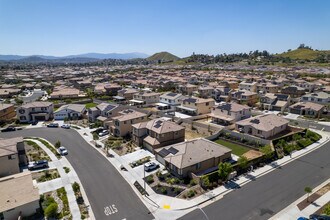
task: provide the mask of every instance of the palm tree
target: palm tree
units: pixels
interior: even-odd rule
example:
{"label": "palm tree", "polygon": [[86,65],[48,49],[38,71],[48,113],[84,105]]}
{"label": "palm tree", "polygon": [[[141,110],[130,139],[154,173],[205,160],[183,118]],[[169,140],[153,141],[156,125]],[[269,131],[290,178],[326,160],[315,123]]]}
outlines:
{"label": "palm tree", "polygon": [[305,187],[304,191],[307,193],[307,202],[309,202],[309,196],[312,191],[311,187]]}

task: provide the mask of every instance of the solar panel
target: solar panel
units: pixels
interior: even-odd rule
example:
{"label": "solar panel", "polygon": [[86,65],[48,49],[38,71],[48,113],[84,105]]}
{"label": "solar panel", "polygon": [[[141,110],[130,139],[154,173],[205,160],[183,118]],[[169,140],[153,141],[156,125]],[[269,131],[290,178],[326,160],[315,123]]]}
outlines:
{"label": "solar panel", "polygon": [[259,124],[260,122],[260,120],[258,119],[254,119],[250,121],[252,122],[250,123]]}
{"label": "solar panel", "polygon": [[177,93],[170,93],[166,95],[169,96],[173,97],[177,95]]}
{"label": "solar panel", "polygon": [[163,149],[160,151],[159,150],[159,155],[163,157],[166,157],[170,152],[166,149],[165,148]]}
{"label": "solar panel", "polygon": [[171,146],[168,150],[171,154],[175,155],[178,151],[178,150],[172,147]]}

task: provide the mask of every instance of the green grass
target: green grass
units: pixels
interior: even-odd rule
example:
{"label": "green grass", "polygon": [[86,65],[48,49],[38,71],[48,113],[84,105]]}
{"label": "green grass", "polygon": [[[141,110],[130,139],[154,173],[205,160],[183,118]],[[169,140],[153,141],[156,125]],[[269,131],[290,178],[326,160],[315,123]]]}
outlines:
{"label": "green grass", "polygon": [[322,54],[329,54],[329,51],[319,51],[307,49],[297,49],[290,51],[280,54],[278,54],[278,56],[283,57],[288,57],[292,59],[310,60],[313,60],[320,56]]}
{"label": "green grass", "polygon": [[163,61],[175,61],[180,59],[180,58],[170,53],[166,52],[158,52],[160,53],[156,53],[151,56],[147,58],[147,60],[152,61],[162,60]]}
{"label": "green grass", "polygon": [[84,106],[88,109],[94,107],[98,106],[97,105],[96,103],[88,103]]}
{"label": "green grass", "polygon": [[240,156],[244,154],[245,153],[250,150],[250,149],[244,146],[233,143],[219,139],[215,141],[217,143],[226,147],[230,148],[232,151],[232,153],[238,156]]}

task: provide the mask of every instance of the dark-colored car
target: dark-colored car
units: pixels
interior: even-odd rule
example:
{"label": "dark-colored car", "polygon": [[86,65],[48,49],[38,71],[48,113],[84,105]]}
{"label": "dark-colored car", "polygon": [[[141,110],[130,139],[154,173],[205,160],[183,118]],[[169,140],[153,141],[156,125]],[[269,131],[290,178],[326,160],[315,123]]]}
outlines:
{"label": "dark-colored car", "polygon": [[6,128],[1,130],[1,132],[5,132],[16,131],[16,127],[10,126]]}
{"label": "dark-colored car", "polygon": [[31,125],[37,125],[38,123],[38,121],[33,121],[32,120]]}
{"label": "dark-colored car", "polygon": [[330,220],[330,216],[322,215],[313,214],[309,216],[309,219],[314,220]]}
{"label": "dark-colored car", "polygon": [[47,160],[39,160],[41,161],[36,161],[29,164],[28,167],[29,170],[39,169],[41,168],[45,168],[49,167],[48,162]]}
{"label": "dark-colored car", "polygon": [[58,128],[59,126],[59,124],[57,123],[51,123],[47,125],[47,127],[54,128]]}

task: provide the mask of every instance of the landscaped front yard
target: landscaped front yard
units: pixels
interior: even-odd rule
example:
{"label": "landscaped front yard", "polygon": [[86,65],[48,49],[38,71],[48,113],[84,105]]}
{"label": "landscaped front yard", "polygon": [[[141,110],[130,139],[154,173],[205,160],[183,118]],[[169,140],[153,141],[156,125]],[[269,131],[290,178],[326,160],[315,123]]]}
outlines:
{"label": "landscaped front yard", "polygon": [[231,149],[233,154],[239,156],[240,156],[249,151],[250,149],[244,146],[234,143],[220,139],[219,139],[215,141],[217,143]]}
{"label": "landscaped front yard", "polygon": [[34,142],[29,140],[25,140],[24,143],[26,144],[25,147],[27,153],[28,161],[33,161],[46,160],[51,161],[50,157],[46,154],[46,153],[38,144]]}
{"label": "landscaped front yard", "polygon": [[52,180],[58,178],[60,178],[60,174],[58,173],[57,169],[53,169],[49,170],[45,170],[38,172],[33,172],[32,174],[32,178],[36,180],[38,181],[36,182],[44,182]]}

